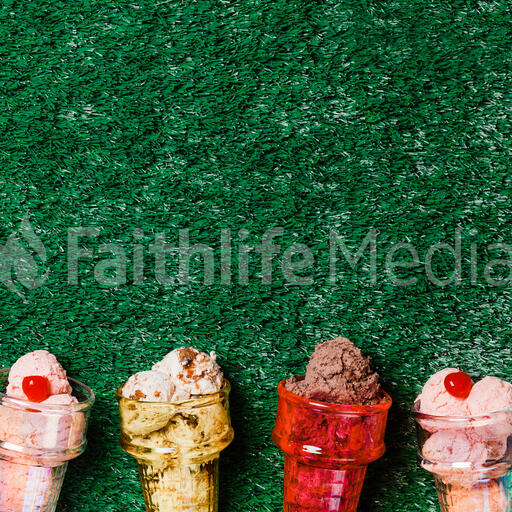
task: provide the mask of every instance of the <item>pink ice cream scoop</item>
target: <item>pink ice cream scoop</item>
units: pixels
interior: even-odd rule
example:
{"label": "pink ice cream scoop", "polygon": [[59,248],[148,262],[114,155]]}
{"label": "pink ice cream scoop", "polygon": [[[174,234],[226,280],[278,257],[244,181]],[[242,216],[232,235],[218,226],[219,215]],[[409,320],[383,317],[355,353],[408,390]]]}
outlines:
{"label": "pink ice cream scoop", "polygon": [[[474,384],[468,375],[455,368],[447,368],[436,373],[428,379],[416,401],[416,411],[422,414],[432,416],[432,418],[424,417],[420,419],[422,428],[432,433],[443,430],[453,430],[454,424],[450,418],[465,417],[469,418],[494,413],[493,418],[486,421],[483,417],[479,422],[473,422],[469,438],[471,443],[488,443],[488,453],[495,455],[504,453],[507,438],[512,432],[512,411],[507,411],[512,405],[512,384],[495,377],[488,376]],[[442,439],[438,436],[436,443],[443,442],[448,443],[455,438],[449,436]],[[462,385],[463,389],[453,389],[454,385]],[[466,377],[460,381],[460,376]]]}
{"label": "pink ice cream scoop", "polygon": [[486,461],[488,456],[488,451],[486,443],[478,440],[472,440],[466,432],[454,430],[443,430],[434,434],[427,439],[423,446],[423,454],[429,461],[440,463],[465,462],[470,462],[477,463]]}
{"label": "pink ice cream scoop", "polygon": [[71,386],[68,381],[65,370],[53,354],[45,350],[36,350],[21,357],[14,363],[10,370],[9,374],[7,390],[7,395],[16,398],[27,400],[27,397],[23,390],[23,381],[26,377],[33,376],[39,376],[44,377],[48,380],[49,386],[49,395],[70,394],[72,390]]}
{"label": "pink ice cream scoop", "polygon": [[491,412],[500,411],[512,407],[512,384],[495,377],[487,376],[474,385],[465,403],[468,415],[476,415],[485,414]]}
{"label": "pink ice cream scoop", "polygon": [[[9,372],[6,394],[10,397],[25,401],[35,402],[44,406],[70,406],[79,402],[71,393],[72,389],[64,369],[54,355],[44,350],[37,350],[22,356],[14,363]],[[2,439],[15,444],[38,448],[53,449],[66,448],[74,442],[70,437],[76,438],[81,436],[81,431],[77,431],[77,421],[82,415],[63,414],[59,409],[53,414],[39,414],[29,413],[21,407],[5,408],[0,408],[0,416],[3,420],[0,432]],[[32,396],[27,396],[24,390],[24,382],[38,376],[41,382],[47,385],[46,395],[39,396],[44,399],[33,400]]]}
{"label": "pink ice cream scoop", "polygon": [[425,414],[443,416],[465,416],[467,413],[466,402],[463,400],[452,395],[445,387],[445,378],[452,374],[460,372],[460,370],[453,368],[447,368],[436,373],[430,377],[424,386],[421,393],[416,400],[420,405],[421,412]]}
{"label": "pink ice cream scoop", "polygon": [[472,390],[466,401],[467,414],[470,416],[484,415],[490,413],[494,413],[494,421],[486,427],[481,427],[479,433],[481,436],[495,439],[494,449],[499,453],[503,453],[507,437],[512,434],[512,384],[495,377],[489,376],[474,384]]}

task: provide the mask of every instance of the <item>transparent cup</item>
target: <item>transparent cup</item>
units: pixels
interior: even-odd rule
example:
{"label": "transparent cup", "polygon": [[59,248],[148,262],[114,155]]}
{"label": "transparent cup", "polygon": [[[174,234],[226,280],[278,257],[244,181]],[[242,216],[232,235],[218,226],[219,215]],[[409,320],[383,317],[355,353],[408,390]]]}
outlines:
{"label": "transparent cup", "polygon": [[[86,433],[91,406],[94,401],[94,395],[91,389],[76,380],[69,378],[75,396],[80,403],[67,405],[46,405],[8,397],[4,392],[0,394],[0,512],[51,512],[55,511],[67,467],[68,461],[80,455],[86,448]],[[1,369],[0,374],[0,390],[5,391],[7,384],[9,369]]]}
{"label": "transparent cup", "polygon": [[379,404],[365,406],[332,404],[308,399],[297,395],[287,390],[283,379],[278,386],[279,397],[276,424],[272,434],[273,441],[285,453],[283,512],[356,512],[368,464],[380,458],[385,452],[384,438],[388,412],[392,402],[390,396],[383,392],[383,399]]}
{"label": "transparent cup", "polygon": [[119,406],[121,429],[120,447],[137,460],[144,499],[147,512],[218,512],[218,493],[219,459],[220,453],[233,441],[234,433],[231,425],[228,400],[230,388],[227,380],[222,390],[214,394],[199,396],[190,400],[179,402],[146,402],[124,398],[119,387],[116,394]]}
{"label": "transparent cup", "polygon": [[417,425],[418,453],[421,466],[433,474],[441,512],[512,512],[512,408],[476,416],[460,417],[435,416],[419,413],[419,403],[416,403],[412,411]]}

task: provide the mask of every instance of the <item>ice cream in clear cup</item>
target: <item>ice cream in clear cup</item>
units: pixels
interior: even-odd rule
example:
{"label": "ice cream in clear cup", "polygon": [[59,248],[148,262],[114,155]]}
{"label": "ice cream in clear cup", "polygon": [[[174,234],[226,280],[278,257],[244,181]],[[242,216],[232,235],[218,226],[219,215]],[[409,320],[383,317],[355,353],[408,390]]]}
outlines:
{"label": "ice cream in clear cup", "polygon": [[385,452],[384,436],[391,399],[378,385],[378,376],[371,372],[368,361],[352,343],[344,337],[318,345],[308,365],[305,377],[292,377],[278,383],[278,404],[276,424],[272,433],[273,442],[284,452],[284,485],[283,512],[356,512],[368,464],[380,458]]}
{"label": "ice cream in clear cup", "polygon": [[[418,443],[418,454],[421,466],[433,474],[441,512],[512,512],[512,385],[493,377],[487,377],[475,385],[468,375],[458,369],[450,368],[432,375],[413,406],[412,413],[416,423]],[[509,407],[499,408],[510,403]]]}
{"label": "ice cream in clear cup", "polygon": [[[219,457],[221,452],[233,441],[234,434],[230,419],[229,404],[230,383],[221,374],[212,355],[208,356],[186,346],[172,353],[150,371],[137,374],[117,390],[116,396],[119,406],[122,449],[137,460],[144,499],[147,512],[218,512],[218,501]],[[190,350],[182,357],[180,350]]]}
{"label": "ice cream in clear cup", "polygon": [[[10,369],[2,369],[0,373],[0,511],[5,512],[53,512],[56,508],[67,467],[68,461],[80,455],[85,450],[87,425],[91,407],[94,401],[94,394],[90,388],[76,380],[66,377],[65,393],[50,395],[40,402],[33,402],[21,392],[12,391],[9,381]],[[32,368],[29,373],[34,373]]]}

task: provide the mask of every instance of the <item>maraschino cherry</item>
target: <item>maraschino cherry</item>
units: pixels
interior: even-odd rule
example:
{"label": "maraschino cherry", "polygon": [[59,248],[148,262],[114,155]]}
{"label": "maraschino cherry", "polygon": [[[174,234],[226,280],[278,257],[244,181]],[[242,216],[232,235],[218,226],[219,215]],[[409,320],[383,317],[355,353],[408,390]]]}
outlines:
{"label": "maraschino cherry", "polygon": [[448,393],[457,398],[462,399],[466,399],[469,395],[471,391],[473,383],[470,376],[464,372],[459,371],[451,373],[445,377],[444,381],[444,385]]}
{"label": "maraschino cherry", "polygon": [[47,378],[43,376],[28,376],[23,379],[22,384],[22,388],[29,401],[37,403],[43,402],[45,400],[50,396],[50,386],[49,382]]}

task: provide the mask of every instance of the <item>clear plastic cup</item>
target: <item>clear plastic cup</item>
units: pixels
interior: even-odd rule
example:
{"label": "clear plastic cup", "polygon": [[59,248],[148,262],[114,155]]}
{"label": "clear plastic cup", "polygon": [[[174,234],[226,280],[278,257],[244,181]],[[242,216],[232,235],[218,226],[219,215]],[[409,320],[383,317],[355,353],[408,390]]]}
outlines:
{"label": "clear plastic cup", "polygon": [[419,458],[422,467],[433,474],[442,512],[512,512],[512,409],[503,410],[477,416],[459,417],[434,416],[420,413],[418,403],[412,408],[417,428]]}
{"label": "clear plastic cup", "polygon": [[[91,389],[76,380],[69,378],[75,396],[80,403],[67,405],[46,405],[8,397],[5,393],[0,393],[0,512],[51,512],[55,510],[69,460],[79,456],[86,448],[86,433],[90,409],[94,401],[94,395]],[[5,391],[7,384],[9,369],[1,369],[0,374],[0,390]]]}
{"label": "clear plastic cup", "polygon": [[283,379],[278,386],[279,397],[276,424],[272,434],[273,442],[285,453],[283,511],[289,512],[356,512],[368,464],[380,458],[385,452],[384,438],[388,412],[392,402],[390,396],[383,392],[383,401],[377,404],[365,406],[332,404],[308,399],[297,395],[287,390]]}
{"label": "clear plastic cup", "polygon": [[228,400],[230,388],[228,381],[219,393],[200,396],[190,400],[179,402],[146,402],[124,398],[119,387],[116,394],[119,406],[121,426],[121,437],[120,442],[123,449],[137,460],[144,499],[147,512],[218,512],[218,496],[219,458],[221,452],[233,441],[234,433],[231,425]]}

